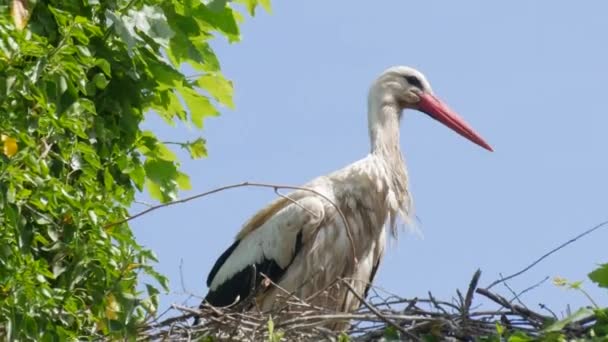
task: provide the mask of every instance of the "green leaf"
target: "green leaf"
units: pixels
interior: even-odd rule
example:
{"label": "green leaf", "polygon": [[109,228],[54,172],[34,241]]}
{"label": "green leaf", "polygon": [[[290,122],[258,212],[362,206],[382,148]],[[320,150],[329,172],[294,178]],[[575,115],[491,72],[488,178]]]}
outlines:
{"label": "green leaf", "polygon": [[148,191],[151,197],[162,202],[165,202],[170,200],[171,199],[167,200],[165,195],[164,195],[160,185],[158,183],[154,182],[149,179],[146,179],[145,184]]}
{"label": "green leaf", "polygon": [[[238,41],[239,39],[239,29],[232,9],[226,6],[219,10],[213,11],[205,6],[198,6],[193,16],[204,26],[208,25],[224,34],[231,42]],[[200,20],[204,18],[204,21]]]}
{"label": "green leaf", "polygon": [[228,2],[228,0],[211,0],[207,5],[207,6],[211,11],[216,12],[222,11],[226,6]]}
{"label": "green leaf", "polygon": [[608,263],[600,265],[600,267],[595,270],[588,275],[591,280],[596,283],[601,287],[608,288]]}
{"label": "green leaf", "polygon": [[534,341],[534,338],[533,338],[522,332],[516,332],[510,336],[509,337],[507,340],[509,342],[527,342]]}
{"label": "green leaf", "polygon": [[164,202],[175,200],[177,196],[177,182],[179,175],[175,164],[169,161],[157,159],[147,159],[144,165],[146,172],[146,176],[151,181],[147,183],[150,193],[154,198]]}
{"label": "green leaf", "polygon": [[152,104],[152,109],[167,123],[171,125],[174,124],[173,120],[176,115],[180,120],[185,121],[187,120],[187,115],[178,98],[172,90],[167,89],[163,91],[157,91]]}
{"label": "green leaf", "polygon": [[139,11],[131,10],[130,9],[127,17],[123,18],[125,25],[136,28],[149,37],[158,44],[164,47],[169,47],[169,41],[174,34],[167,22],[164,12],[159,7],[144,5]]}
{"label": "green leaf", "polygon": [[270,316],[268,320],[267,325],[268,334],[271,336],[274,334],[274,323],[271,316]]}
{"label": "green leaf", "polygon": [[96,152],[90,145],[83,143],[78,143],[77,146],[77,151],[81,152],[81,154],[83,158],[88,164],[96,169],[102,168],[101,167],[101,165],[98,154]]}
{"label": "green leaf", "polygon": [[100,89],[104,89],[108,84],[109,82],[104,75],[105,74],[99,73],[98,73],[93,76],[92,83],[95,84],[96,87]]}
{"label": "green leaf", "polygon": [[184,87],[179,90],[184,99],[190,111],[191,119],[195,126],[199,128],[203,128],[203,118],[210,116],[215,116],[219,114],[215,108],[211,103],[208,98],[198,93],[193,89],[188,87]]}
{"label": "green leaf", "polygon": [[89,210],[88,213],[89,217],[91,221],[96,226],[98,221],[96,213],[92,210]]}
{"label": "green leaf", "polygon": [[206,142],[204,139],[199,137],[199,138],[192,142],[190,142],[186,145],[192,159],[199,159],[207,156],[207,151],[205,146]]}
{"label": "green leaf", "polygon": [[259,4],[263,7],[266,12],[271,13],[272,11],[271,7],[271,3],[270,0],[259,0]]}
{"label": "green leaf", "polygon": [[338,342],[350,342],[351,340],[350,336],[346,333],[342,331],[338,337]]}
{"label": "green leaf", "polygon": [[255,16],[255,12],[257,5],[258,0],[237,0],[236,2],[240,3],[245,5],[248,11],[251,16]]}
{"label": "green leaf", "polygon": [[183,173],[178,171],[178,176],[177,174],[176,181],[178,186],[180,190],[191,190],[192,188],[189,176]]}
{"label": "green leaf", "polygon": [[502,336],[504,334],[505,330],[505,329],[497,320],[495,323],[496,331],[499,336]]}
{"label": "green leaf", "polygon": [[105,14],[107,18],[112,21],[114,30],[119,37],[123,40],[127,47],[129,54],[132,54],[132,51],[135,46],[138,39],[134,30],[134,25],[131,21],[127,20],[126,22],[119,16],[110,10],[106,10]]}
{"label": "green leaf", "polygon": [[176,88],[184,88],[183,83],[185,80],[184,76],[178,72],[178,71],[166,64],[161,62],[151,62],[148,69],[152,74],[155,80],[158,84],[157,90],[172,90]]}
{"label": "green leaf", "polygon": [[569,324],[591,316],[594,314],[594,310],[587,308],[580,308],[579,310],[564,319],[563,319],[552,324],[543,331],[548,332],[555,332],[561,330]]}
{"label": "green leaf", "polygon": [[233,86],[231,82],[227,80],[219,73],[213,74],[206,74],[200,77],[196,81],[196,85],[201,88],[208,92],[214,99],[232,109],[234,109],[234,105],[232,97],[233,91]]}
{"label": "green leaf", "polygon": [[177,170],[175,164],[169,161],[163,160],[154,159],[150,159],[145,162],[144,167],[146,171],[146,176],[153,181],[158,183],[162,183],[168,180],[174,180],[177,176]]}
{"label": "green leaf", "polygon": [[145,180],[145,170],[143,166],[139,164],[138,164],[133,166],[133,168],[127,173],[130,175],[131,179],[138,189],[142,192],[143,188]]}
{"label": "green leaf", "polygon": [[143,131],[138,146],[140,151],[147,157],[153,159],[161,159],[167,161],[176,161],[177,157],[174,152],[167,147],[164,143],[158,141],[155,135],[150,131]]}
{"label": "green leaf", "polygon": [[399,341],[400,339],[400,334],[398,330],[393,326],[387,326],[384,330],[384,338],[388,340],[389,341]]}
{"label": "green leaf", "polygon": [[97,58],[95,61],[95,65],[99,67],[106,76],[111,77],[111,67],[109,62],[108,61],[108,60],[101,58]]}

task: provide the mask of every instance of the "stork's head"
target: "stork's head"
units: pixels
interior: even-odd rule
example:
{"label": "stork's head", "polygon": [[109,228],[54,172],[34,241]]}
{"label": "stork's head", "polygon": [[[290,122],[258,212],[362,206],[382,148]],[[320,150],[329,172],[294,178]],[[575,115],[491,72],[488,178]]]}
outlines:
{"label": "stork's head", "polygon": [[455,112],[450,109],[445,103],[435,96],[427,79],[421,72],[412,68],[404,66],[397,66],[386,69],[374,83],[371,89],[370,100],[380,101],[382,103],[391,103],[399,107],[399,116],[402,110],[407,109],[413,109],[424,113],[447,126],[462,136],[482,147],[490,151],[494,150]]}

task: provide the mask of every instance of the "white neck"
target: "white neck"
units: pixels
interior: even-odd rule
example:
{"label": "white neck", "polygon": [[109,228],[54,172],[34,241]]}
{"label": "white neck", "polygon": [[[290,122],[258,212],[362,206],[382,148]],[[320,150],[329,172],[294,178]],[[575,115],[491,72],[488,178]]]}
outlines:
{"label": "white neck", "polygon": [[400,135],[399,124],[401,108],[397,104],[390,96],[374,96],[373,91],[369,98],[368,113],[369,132],[371,143],[371,153],[383,160],[387,168],[385,174],[394,200],[389,221],[389,226],[393,235],[396,236],[396,217],[400,215],[403,219],[407,221],[411,212],[411,208],[412,204],[408,189],[408,179],[404,161],[400,147]]}
{"label": "white neck", "polygon": [[370,96],[368,107],[368,121],[371,146],[371,152],[386,157],[400,159],[401,155],[400,146],[400,134],[399,125],[400,109],[393,99],[374,96]]}

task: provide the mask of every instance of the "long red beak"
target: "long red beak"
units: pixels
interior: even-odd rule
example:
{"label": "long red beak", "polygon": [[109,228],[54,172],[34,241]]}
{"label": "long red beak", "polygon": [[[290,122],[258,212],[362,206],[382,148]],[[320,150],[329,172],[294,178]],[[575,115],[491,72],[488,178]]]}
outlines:
{"label": "long red beak", "polygon": [[492,147],[478,134],[455,112],[451,110],[448,106],[435,96],[427,93],[420,93],[420,101],[418,104],[418,109],[447,126],[465,138],[486,149],[493,152]]}

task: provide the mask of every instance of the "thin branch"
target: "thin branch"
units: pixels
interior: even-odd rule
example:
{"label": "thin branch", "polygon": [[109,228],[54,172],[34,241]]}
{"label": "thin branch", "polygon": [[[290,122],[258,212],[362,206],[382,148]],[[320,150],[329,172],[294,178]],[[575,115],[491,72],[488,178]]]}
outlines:
{"label": "thin branch", "polygon": [[524,273],[539,263],[543,260],[551,255],[583,237],[607,225],[608,225],[608,221],[605,221],[585,231],[564,243],[553,249],[545,254],[523,269],[506,277],[496,280],[486,287],[487,291],[493,287],[498,284],[502,283],[506,281],[514,278]]}
{"label": "thin branch", "polygon": [[544,279],[529,287],[525,289],[520,292],[513,298],[508,302],[512,302],[517,299],[519,302],[519,298],[524,294],[536,288],[541,285],[545,282],[551,277],[547,276]]}
{"label": "thin branch", "polygon": [[557,315],[548,307],[544,304],[543,303],[539,303],[539,307],[544,310],[548,311],[553,317],[556,321],[557,320],[559,319]]}
{"label": "thin branch", "polygon": [[279,197],[283,198],[297,206],[303,210],[307,212],[316,219],[320,218],[318,213],[316,213],[309,209],[305,207],[297,201],[288,196],[281,193],[280,192],[278,188],[274,188],[274,193]]}
{"label": "thin branch", "polygon": [[167,145],[176,145],[182,147],[183,147],[189,144],[189,142],[179,142],[167,141],[163,141],[160,143]]}
{"label": "thin branch", "polygon": [[185,293],[188,292],[186,288],[184,279],[183,270],[183,258],[180,258],[179,268],[180,282],[181,287],[183,292]]}
{"label": "thin branch", "polygon": [[172,206],[178,204],[184,203],[213,194],[223,191],[236,188],[245,187],[257,187],[277,189],[287,189],[305,191],[310,192],[328,201],[336,210],[340,216],[345,226],[347,236],[351,245],[352,252],[355,265],[358,264],[356,249],[351,228],[343,212],[337,204],[327,196],[316,190],[309,188],[296,186],[276,184],[255,182],[243,182],[220,187],[206,192],[205,192],[185,198],[157,205],[142,211],[134,215],[118,221],[107,224],[102,228],[106,229],[133,220],[139,217],[161,208]]}
{"label": "thin branch", "polygon": [[[515,290],[512,289],[509,284],[505,281],[503,284],[512,295],[514,296],[513,299],[508,302],[512,303],[516,299],[518,303],[524,307],[528,307],[519,299],[519,297],[515,291]],[[503,277],[502,273],[499,273],[500,277],[503,278]]]}
{"label": "thin branch", "polygon": [[154,206],[154,204],[151,204],[144,201],[138,200],[134,200],[133,203],[142,205],[146,207],[150,208]]}

